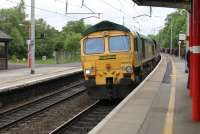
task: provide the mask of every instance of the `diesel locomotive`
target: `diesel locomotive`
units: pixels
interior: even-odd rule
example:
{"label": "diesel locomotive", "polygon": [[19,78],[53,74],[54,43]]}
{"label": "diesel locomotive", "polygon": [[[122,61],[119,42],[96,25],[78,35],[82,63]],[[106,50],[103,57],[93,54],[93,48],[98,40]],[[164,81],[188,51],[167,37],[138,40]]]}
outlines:
{"label": "diesel locomotive", "polygon": [[145,75],[153,69],[156,65],[160,58],[160,50],[159,46],[155,41],[136,32],[132,32],[124,26],[108,21],[103,21],[89,28],[84,32],[80,42],[81,42],[81,61],[82,67],[84,71],[85,85],[87,87],[89,96],[96,99],[121,99],[125,97],[132,91],[134,86],[141,82]]}

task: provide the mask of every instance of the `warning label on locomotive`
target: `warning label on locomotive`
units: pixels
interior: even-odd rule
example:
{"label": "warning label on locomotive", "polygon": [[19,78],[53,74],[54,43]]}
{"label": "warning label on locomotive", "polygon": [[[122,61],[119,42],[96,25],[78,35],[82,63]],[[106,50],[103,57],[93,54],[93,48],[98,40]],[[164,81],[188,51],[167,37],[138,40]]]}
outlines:
{"label": "warning label on locomotive", "polygon": [[105,60],[112,59],[116,59],[116,55],[107,55],[103,56],[101,56],[100,55],[99,60]]}

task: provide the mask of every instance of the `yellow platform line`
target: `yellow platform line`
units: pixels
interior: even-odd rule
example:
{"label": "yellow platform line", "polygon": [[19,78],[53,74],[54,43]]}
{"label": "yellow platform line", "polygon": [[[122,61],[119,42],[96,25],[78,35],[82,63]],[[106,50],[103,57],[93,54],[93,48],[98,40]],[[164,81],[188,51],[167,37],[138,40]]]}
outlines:
{"label": "yellow platform line", "polygon": [[175,104],[176,87],[176,68],[174,63],[172,59],[171,58],[172,64],[172,75],[171,82],[170,95],[168,107],[168,110],[166,114],[164,128],[163,134],[173,134],[173,122],[174,118]]}

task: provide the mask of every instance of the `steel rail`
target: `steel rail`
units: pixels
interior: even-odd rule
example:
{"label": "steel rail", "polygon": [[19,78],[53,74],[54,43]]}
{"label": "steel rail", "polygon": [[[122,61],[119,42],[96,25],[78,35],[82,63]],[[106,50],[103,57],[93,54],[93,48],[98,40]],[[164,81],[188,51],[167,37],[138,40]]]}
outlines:
{"label": "steel rail", "polygon": [[83,81],[79,81],[71,84],[62,88],[58,91],[51,93],[45,96],[35,100],[27,103],[18,107],[0,113],[0,129],[2,129],[10,126],[20,121],[44,110],[49,108],[66,100],[76,96],[86,91],[86,88],[82,86],[79,86],[83,84]]}

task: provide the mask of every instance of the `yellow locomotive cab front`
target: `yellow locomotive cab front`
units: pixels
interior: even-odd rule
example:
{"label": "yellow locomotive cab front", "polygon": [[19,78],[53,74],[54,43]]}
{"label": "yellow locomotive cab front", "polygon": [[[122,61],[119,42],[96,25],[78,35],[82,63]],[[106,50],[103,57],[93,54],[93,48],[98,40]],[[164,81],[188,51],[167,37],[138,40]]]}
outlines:
{"label": "yellow locomotive cab front", "polygon": [[103,32],[99,32],[93,33],[85,37],[81,40],[81,60],[84,71],[84,74],[86,82],[86,86],[105,86],[109,88],[121,84],[123,84],[123,81],[126,81],[126,84],[131,82],[134,81],[134,76],[133,69],[134,63],[133,58],[134,60],[133,48],[131,47],[133,43],[133,36],[131,33],[127,33],[120,31],[101,31]]}
{"label": "yellow locomotive cab front", "polygon": [[85,82],[89,96],[95,99],[121,99],[127,96],[143,79],[149,72],[153,69],[160,59],[159,49],[159,45],[153,40],[136,32],[131,32],[127,27],[111,22],[107,21],[103,21],[91,27],[86,30],[83,34],[84,36],[81,40],[81,61],[84,72]]}

